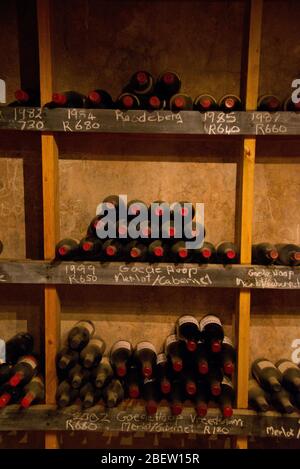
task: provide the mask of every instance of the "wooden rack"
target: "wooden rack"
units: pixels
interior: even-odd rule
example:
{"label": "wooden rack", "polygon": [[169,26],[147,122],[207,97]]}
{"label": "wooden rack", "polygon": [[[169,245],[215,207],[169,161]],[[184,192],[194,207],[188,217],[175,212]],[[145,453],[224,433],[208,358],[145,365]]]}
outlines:
{"label": "wooden rack", "polygon": [[[56,377],[55,358],[60,342],[60,302],[57,284],[88,284],[86,270],[93,270],[95,279],[93,283],[99,285],[154,285],[157,272],[151,273],[148,280],[141,280],[148,272],[149,264],[138,264],[143,273],[136,274],[134,266],[117,263],[107,265],[98,263],[53,263],[56,243],[59,239],[58,149],[56,132],[133,133],[204,135],[211,139],[213,135],[233,136],[241,135],[240,157],[238,163],[237,186],[238,211],[236,219],[236,239],[240,247],[241,264],[227,267],[214,265],[202,266],[187,266],[185,271],[168,272],[176,267],[170,264],[158,266],[164,276],[173,277],[169,286],[223,287],[236,288],[236,339],[238,356],[236,409],[232,420],[223,422],[218,410],[211,410],[208,418],[216,419],[207,425],[212,434],[228,434],[236,437],[236,448],[246,448],[248,435],[298,438],[298,416],[284,417],[274,414],[260,416],[248,410],[248,392],[251,290],[257,288],[300,289],[300,268],[251,266],[252,224],[254,192],[254,174],[256,151],[256,135],[300,135],[300,115],[286,112],[274,114],[251,112],[257,104],[261,43],[261,33],[263,0],[250,0],[248,26],[249,30],[247,62],[244,68],[246,88],[245,92],[246,112],[236,112],[232,114],[187,112],[176,114],[166,111],[147,113],[143,111],[132,111],[125,113],[115,111],[85,110],[0,108],[0,130],[36,131],[41,133],[44,234],[44,261],[0,261],[0,283],[44,284],[45,344],[45,363],[46,397],[45,404],[21,413],[17,408],[12,406],[0,413],[0,430],[40,430],[46,432],[45,448],[58,448],[57,430],[83,430],[82,424],[87,413],[80,413],[76,407],[60,413],[55,407]],[[53,40],[53,30],[51,22],[51,0],[37,0],[38,16],[41,102],[42,106],[51,101],[54,77],[52,56]],[[119,409],[107,412],[102,409],[96,413],[101,422],[96,425],[96,431],[132,431],[133,427],[124,427],[117,418]],[[172,421],[173,431],[179,433],[178,425],[190,425],[190,432],[205,434],[205,421],[192,422],[193,410],[186,408],[183,414],[181,423]],[[142,421],[149,420],[139,407],[128,406],[124,415],[139,414],[139,422],[134,431],[144,429]],[[153,427],[146,431],[171,431],[163,425],[157,430]],[[160,415],[162,419],[169,415],[165,408]],[[95,429],[93,425],[83,429],[90,430]]]}

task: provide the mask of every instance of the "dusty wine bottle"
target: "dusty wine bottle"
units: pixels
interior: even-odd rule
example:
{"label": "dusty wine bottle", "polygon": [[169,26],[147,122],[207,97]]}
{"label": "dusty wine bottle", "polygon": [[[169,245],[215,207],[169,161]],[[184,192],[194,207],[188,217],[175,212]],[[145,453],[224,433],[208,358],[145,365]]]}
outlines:
{"label": "dusty wine bottle", "polygon": [[224,376],[221,369],[220,369],[216,367],[210,367],[209,372],[207,376],[210,392],[215,397],[220,395],[222,390],[221,388],[221,384]]}
{"label": "dusty wine bottle", "polygon": [[84,385],[85,383],[89,381],[90,377],[90,370],[84,368],[78,363],[69,371],[68,375],[68,379],[71,385],[74,389],[78,389]]}
{"label": "dusty wine bottle", "polygon": [[161,353],[157,355],[157,357],[156,372],[159,386],[162,395],[166,395],[170,393],[171,389],[171,375],[168,362],[167,357],[165,353]]}
{"label": "dusty wine bottle", "polygon": [[234,95],[229,94],[224,96],[219,100],[218,106],[220,110],[226,113],[226,112],[241,111],[243,106],[240,97]]}
{"label": "dusty wine bottle", "polygon": [[82,403],[84,409],[90,408],[96,404],[100,399],[102,396],[102,390],[98,388],[95,388],[91,382],[87,382],[80,390],[79,396]]}
{"label": "dusty wine bottle", "polygon": [[33,337],[30,333],[26,332],[20,332],[7,341],[5,345],[6,357],[6,362],[10,364],[14,364],[20,357],[32,353],[34,346],[34,341]]}
{"label": "dusty wine bottle", "polygon": [[181,375],[183,382],[185,392],[188,398],[195,395],[197,391],[196,377],[195,374],[191,368],[183,370],[183,371]]}
{"label": "dusty wine bottle", "polygon": [[56,394],[56,401],[59,407],[65,407],[70,405],[71,404],[78,398],[79,394],[79,389],[72,388],[69,382],[65,380],[61,382],[58,386]]}
{"label": "dusty wine bottle", "polygon": [[212,243],[208,242],[204,242],[201,246],[197,247],[192,250],[192,258],[193,262],[201,263],[201,264],[205,263],[210,263],[214,262],[216,252],[214,247]]}
{"label": "dusty wine bottle", "polygon": [[183,262],[187,263],[191,261],[192,259],[193,254],[192,250],[188,249],[186,246],[186,242],[184,241],[178,241],[173,244],[172,245],[169,251],[169,256],[171,261],[177,263]]}
{"label": "dusty wine bottle", "polygon": [[175,334],[172,334],[167,337],[165,342],[164,349],[165,354],[169,359],[171,363],[174,372],[178,372],[182,371],[183,367],[183,346],[184,342],[179,340]]}
{"label": "dusty wine bottle", "polygon": [[63,347],[58,353],[56,357],[56,361],[57,367],[59,370],[63,370],[68,371],[72,368],[78,363],[79,359],[79,354],[77,351],[69,349],[68,347]]}
{"label": "dusty wine bottle", "polygon": [[206,344],[211,352],[216,353],[221,352],[222,344],[224,337],[224,332],[221,321],[217,316],[213,315],[206,315],[200,320],[199,324],[201,336],[201,340]]}
{"label": "dusty wine bottle", "polygon": [[197,320],[194,316],[188,315],[183,315],[177,320],[176,329],[178,338],[182,339],[186,344],[187,350],[190,352],[195,352],[197,348],[197,344],[200,339],[200,333],[199,324]]}
{"label": "dusty wine bottle", "polygon": [[129,90],[133,93],[139,95],[150,95],[154,88],[154,78],[149,72],[141,70],[133,74],[129,82],[128,89]]}
{"label": "dusty wine bottle", "polygon": [[56,245],[56,258],[60,259],[69,260],[74,260],[78,258],[79,256],[79,243],[76,239],[66,238],[62,240]]}
{"label": "dusty wine bottle", "polygon": [[189,95],[185,94],[180,93],[173,95],[170,99],[169,103],[169,107],[171,111],[176,112],[184,111],[193,110],[193,101],[192,99]]}
{"label": "dusty wine bottle", "polygon": [[53,93],[52,98],[52,102],[46,105],[47,107],[52,108],[60,107],[67,108],[81,108],[85,107],[86,99],[84,95],[74,91],[66,91],[64,92],[57,92]]}
{"label": "dusty wine bottle", "polygon": [[221,392],[217,400],[219,404],[224,418],[230,418],[233,414],[233,405],[235,397],[235,393],[232,382],[231,381],[228,377],[224,376],[222,381],[221,384]]}
{"label": "dusty wine bottle", "polygon": [[280,372],[271,361],[265,358],[258,358],[253,362],[252,367],[252,373],[254,377],[257,381],[266,391],[273,392],[279,392],[281,389],[282,376]]}
{"label": "dusty wine bottle", "polygon": [[170,71],[166,71],[162,73],[158,77],[157,81],[156,86],[157,93],[161,96],[167,98],[169,98],[175,94],[179,93],[181,86],[181,80],[179,76],[176,72]]}
{"label": "dusty wine bottle", "polygon": [[293,405],[291,401],[289,392],[285,389],[283,388],[282,387],[280,391],[271,393],[271,402],[275,409],[282,413],[286,414],[290,414],[294,412],[295,411],[295,407]]}
{"label": "dusty wine bottle", "polygon": [[140,378],[138,370],[136,363],[133,362],[129,365],[128,372],[125,379],[127,393],[130,399],[137,399],[140,395]]}
{"label": "dusty wine bottle", "polygon": [[99,259],[101,258],[102,248],[102,244],[101,240],[97,237],[84,237],[80,242],[79,246],[80,252],[80,257],[84,259]]}
{"label": "dusty wine bottle", "polygon": [[236,356],[236,352],[232,342],[231,339],[226,336],[225,335],[222,343],[221,354],[220,358],[222,367],[225,374],[230,376],[234,373],[235,367]]}
{"label": "dusty wine bottle", "polygon": [[22,397],[24,393],[24,391],[22,387],[14,387],[7,383],[1,388],[0,393],[0,408],[2,408],[9,404],[17,403]]}
{"label": "dusty wine bottle", "polygon": [[193,399],[195,406],[196,411],[198,416],[202,418],[206,416],[208,408],[209,401],[210,395],[209,397],[209,392],[206,381],[200,380],[202,381],[198,381],[196,394],[195,394]]}
{"label": "dusty wine bottle", "polygon": [[22,408],[27,408],[35,402],[43,400],[45,395],[45,388],[43,378],[40,376],[36,376],[31,379],[31,380],[24,388],[24,390],[25,394],[20,403]]}
{"label": "dusty wine bottle", "polygon": [[204,342],[200,341],[198,341],[195,356],[195,363],[197,367],[197,370],[200,375],[205,375],[207,374],[209,370],[208,355],[207,347],[205,346]]}
{"label": "dusty wine bottle", "polygon": [[88,93],[85,105],[87,108],[108,109],[112,109],[114,108],[114,104],[111,95],[106,91],[102,89],[97,89]]}
{"label": "dusty wine bottle", "polygon": [[283,265],[292,266],[296,266],[300,265],[300,246],[299,246],[295,244],[279,244],[275,246],[277,248],[279,253],[278,262]]}
{"label": "dusty wine bottle", "polygon": [[142,262],[146,260],[147,259],[148,251],[147,246],[138,240],[133,240],[131,241],[125,245],[124,250],[124,254],[126,258],[126,260],[134,262],[138,261]]}
{"label": "dusty wine bottle", "polygon": [[152,377],[153,378],[145,378],[143,382],[142,389],[142,396],[145,402],[145,408],[148,415],[153,415],[157,412],[159,400],[159,395],[158,386],[156,378]]}
{"label": "dusty wine bottle", "polygon": [[230,242],[222,242],[217,246],[216,251],[216,259],[218,263],[225,264],[230,264],[237,263],[238,261],[238,253],[237,248],[235,244]]}
{"label": "dusty wine bottle", "polygon": [[279,99],[276,96],[272,95],[264,95],[258,98],[257,109],[259,111],[276,112],[281,110],[281,103]]}
{"label": "dusty wine bottle", "polygon": [[193,105],[195,111],[196,110],[202,112],[214,111],[218,110],[218,106],[217,102],[214,97],[208,94],[201,94],[195,98]]}
{"label": "dusty wine bottle", "polygon": [[105,342],[101,338],[97,337],[93,337],[85,347],[80,353],[80,358],[82,365],[86,368],[90,368],[94,367],[98,365],[102,359],[103,354],[105,350],[106,346]]}
{"label": "dusty wine bottle", "polygon": [[95,330],[95,327],[92,321],[86,320],[82,320],[77,322],[73,328],[70,331],[68,335],[68,343],[71,349],[81,351],[88,343],[94,334]]}
{"label": "dusty wine bottle", "polygon": [[131,357],[132,353],[132,347],[129,341],[123,340],[118,340],[112,347],[110,353],[110,360],[111,364],[115,371],[118,377],[123,377],[127,374],[127,370],[128,362]]}
{"label": "dusty wine bottle", "polygon": [[278,369],[282,375],[282,384],[286,389],[292,393],[300,392],[300,370],[298,366],[290,360],[286,359],[281,359],[274,364]]}
{"label": "dusty wine bottle", "polygon": [[166,243],[165,243],[161,240],[153,240],[149,245],[148,250],[149,260],[153,262],[161,262],[165,260],[166,260],[168,252],[168,247]]}
{"label": "dusty wine bottle", "polygon": [[118,240],[112,239],[108,239],[110,240],[105,241],[103,245],[103,252],[105,259],[109,261],[113,261],[122,259],[123,255],[123,246]]}
{"label": "dusty wine bottle", "polygon": [[18,359],[17,364],[13,367],[12,371],[12,375],[8,383],[13,387],[24,385],[28,383],[38,372],[38,363],[36,358],[32,355],[27,355]]}
{"label": "dusty wine bottle", "polygon": [[124,391],[123,387],[121,383],[118,379],[113,379],[103,390],[103,397],[107,407],[111,408],[117,406],[124,398]]}
{"label": "dusty wine bottle", "polygon": [[99,365],[92,370],[92,375],[95,385],[95,387],[100,389],[104,386],[112,379],[113,375],[113,370],[109,361],[108,357],[103,357]]}
{"label": "dusty wine bottle", "polygon": [[183,410],[184,400],[184,390],[182,384],[182,380],[178,378],[172,381],[172,389],[169,397],[171,413],[176,416],[180,415],[181,414]]}
{"label": "dusty wine bottle", "polygon": [[151,342],[147,341],[142,341],[137,344],[134,356],[137,361],[143,377],[148,378],[152,377],[152,376],[156,362],[157,356],[156,350],[154,346]]}
{"label": "dusty wine bottle", "polygon": [[284,103],[283,107],[284,111],[295,112],[300,112],[300,100],[298,103],[294,103],[290,97],[288,97]]}
{"label": "dusty wine bottle", "polygon": [[267,265],[275,263],[277,260],[279,255],[278,251],[274,245],[270,243],[260,243],[252,246],[252,263],[256,264]]}
{"label": "dusty wine bottle", "polygon": [[16,101],[15,101],[8,106],[17,107],[21,106],[24,107],[36,107],[40,106],[40,95],[39,91],[31,89],[25,88],[27,89],[19,89],[15,91],[15,97]]}
{"label": "dusty wine bottle", "polygon": [[115,105],[116,108],[122,110],[137,110],[141,108],[141,103],[138,97],[134,94],[125,92],[118,96]]}
{"label": "dusty wine bottle", "polygon": [[249,404],[256,410],[260,412],[265,412],[269,410],[270,406],[267,399],[268,399],[267,395],[255,379],[249,379],[249,387],[248,394]]}

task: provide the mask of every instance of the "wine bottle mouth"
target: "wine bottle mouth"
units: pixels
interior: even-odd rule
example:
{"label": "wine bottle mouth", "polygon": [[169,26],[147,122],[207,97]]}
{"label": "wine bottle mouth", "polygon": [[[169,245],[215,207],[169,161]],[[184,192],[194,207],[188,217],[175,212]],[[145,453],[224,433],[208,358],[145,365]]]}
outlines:
{"label": "wine bottle mouth", "polygon": [[18,101],[25,102],[29,101],[29,94],[25,91],[21,89],[20,89],[15,92],[15,97]]}
{"label": "wine bottle mouth", "polygon": [[130,398],[135,399],[137,399],[138,398],[140,394],[138,386],[132,386],[129,391],[129,394]]}
{"label": "wine bottle mouth", "polygon": [[271,250],[270,250],[269,254],[269,258],[273,260],[276,260],[278,258],[279,254],[277,250],[273,249]]}
{"label": "wine bottle mouth", "polygon": [[188,395],[192,396],[196,394],[196,385],[193,383],[188,383],[186,386],[186,391]]}
{"label": "wine bottle mouth", "polygon": [[25,397],[24,396],[20,403],[21,407],[26,408],[30,407],[31,404],[34,399],[34,395],[33,394],[29,392]]}
{"label": "wine bottle mouth", "polygon": [[189,352],[195,352],[197,348],[197,344],[196,341],[192,340],[188,340],[186,344],[187,348]]}
{"label": "wine bottle mouth", "polygon": [[211,349],[213,353],[217,353],[221,352],[222,344],[221,346],[221,341],[217,340],[211,343]]}
{"label": "wine bottle mouth", "polygon": [[160,104],[160,99],[156,96],[152,96],[151,98],[150,96],[149,102],[150,106],[155,109],[158,109],[159,108],[161,103]]}
{"label": "wine bottle mouth", "polygon": [[147,83],[147,74],[144,72],[138,72],[136,76],[136,79],[139,85],[143,85]]}
{"label": "wine bottle mouth", "polygon": [[88,94],[88,98],[91,99],[89,100],[97,104],[100,104],[102,99],[101,94],[97,93],[99,92],[93,91]]}
{"label": "wine bottle mouth", "polygon": [[158,408],[157,403],[155,401],[151,400],[146,403],[146,408],[147,414],[152,415],[156,413]]}
{"label": "wine bottle mouth", "polygon": [[300,251],[296,251],[294,254],[294,260],[299,261],[300,261]]}
{"label": "wine bottle mouth", "polygon": [[196,406],[197,415],[202,418],[206,416],[207,412],[207,405],[203,404],[200,404]]}
{"label": "wine bottle mouth", "polygon": [[224,365],[224,370],[225,374],[230,375],[232,375],[234,372],[234,364],[232,363],[228,363]]}
{"label": "wine bottle mouth", "polygon": [[59,247],[58,251],[61,256],[63,256],[67,255],[67,254],[69,250],[67,246],[62,246],[60,247]]}
{"label": "wine bottle mouth", "polygon": [[175,81],[175,75],[172,73],[166,73],[163,75],[163,79],[162,79],[165,84],[170,85],[174,83]]}
{"label": "wine bottle mouth", "polygon": [[158,257],[162,257],[164,253],[164,251],[162,247],[155,247],[153,251],[155,256]]}
{"label": "wine bottle mouth", "polygon": [[171,386],[170,382],[166,381],[165,381],[161,383],[161,392],[164,394],[169,394],[171,390]]}
{"label": "wine bottle mouth", "polygon": [[181,109],[183,109],[185,104],[185,102],[184,98],[180,97],[176,97],[174,100],[174,105],[175,103],[176,108]]}
{"label": "wine bottle mouth", "polygon": [[224,103],[226,108],[231,109],[233,108],[235,104],[235,100],[232,98],[226,98]]}
{"label": "wine bottle mouth", "polygon": [[181,372],[183,367],[183,365],[182,361],[177,360],[177,362],[176,360],[173,364],[173,370],[176,372]]}
{"label": "wine bottle mouth", "polygon": [[122,102],[124,107],[128,109],[132,108],[134,104],[134,101],[132,97],[130,96],[126,96],[122,98]]}
{"label": "wine bottle mouth", "polygon": [[184,259],[188,257],[188,250],[185,248],[180,248],[178,253],[179,257]]}
{"label": "wine bottle mouth", "polygon": [[9,381],[9,385],[13,387],[17,387],[20,383],[23,377],[23,374],[18,372],[13,376],[12,376],[10,380]]}
{"label": "wine bottle mouth", "polygon": [[119,226],[118,231],[119,235],[126,235],[127,231],[127,227],[125,226]]}
{"label": "wine bottle mouth", "polygon": [[223,409],[223,415],[225,418],[229,418],[232,417],[233,413],[233,411],[232,407],[228,406],[225,406]]}
{"label": "wine bottle mouth", "polygon": [[125,366],[118,366],[116,370],[118,376],[120,377],[124,377],[126,375],[127,371]]}
{"label": "wine bottle mouth", "polygon": [[174,227],[170,227],[169,230],[169,236],[173,238],[174,236],[175,238],[175,228]]}
{"label": "wine bottle mouth", "polygon": [[211,100],[208,98],[202,98],[200,99],[200,103],[202,107],[202,108],[207,109],[209,109],[211,106]]}
{"label": "wine bottle mouth", "polygon": [[226,252],[226,257],[229,259],[234,259],[236,256],[235,251],[232,249],[227,249]]}
{"label": "wine bottle mouth", "polygon": [[85,242],[84,241],[82,248],[83,246],[83,250],[87,252],[92,250],[93,246],[93,243],[89,241]]}
{"label": "wine bottle mouth", "polygon": [[143,373],[144,377],[149,378],[152,376],[152,367],[148,366],[144,366],[143,369]]}
{"label": "wine bottle mouth", "polygon": [[163,216],[164,212],[165,211],[161,208],[157,208],[155,211],[155,214],[158,216]]}
{"label": "wine bottle mouth", "polygon": [[141,253],[140,249],[135,247],[133,248],[132,248],[130,252],[130,256],[133,258],[137,258],[140,257]]}
{"label": "wine bottle mouth", "polygon": [[211,392],[213,396],[219,396],[221,393],[221,387],[219,385],[215,384],[216,385],[212,385],[211,388]]}
{"label": "wine bottle mouth", "polygon": [[208,365],[207,363],[200,363],[198,367],[198,369],[199,373],[203,375],[208,373],[209,370]]}
{"label": "wine bottle mouth", "polygon": [[66,96],[60,93],[53,93],[52,99],[55,104],[63,105],[66,104],[67,100]]}
{"label": "wine bottle mouth", "polygon": [[210,249],[208,248],[203,248],[202,251],[202,255],[205,259],[209,259],[211,257],[211,253],[212,254]]}
{"label": "wine bottle mouth", "polygon": [[171,405],[171,410],[173,415],[180,415],[182,412],[183,408],[182,404],[176,403]]}
{"label": "wine bottle mouth", "polygon": [[280,104],[276,98],[271,98],[270,100],[269,98],[268,104],[271,109],[276,109],[279,105]]}
{"label": "wine bottle mouth", "polygon": [[0,408],[2,408],[6,406],[10,401],[11,399],[11,395],[9,393],[5,393],[1,395],[0,400]]}
{"label": "wine bottle mouth", "polygon": [[58,367],[63,370],[67,368],[67,367],[70,362],[70,360],[66,357],[61,357],[58,363]]}
{"label": "wine bottle mouth", "polygon": [[116,247],[114,246],[108,246],[106,249],[106,254],[109,256],[113,257],[116,253]]}

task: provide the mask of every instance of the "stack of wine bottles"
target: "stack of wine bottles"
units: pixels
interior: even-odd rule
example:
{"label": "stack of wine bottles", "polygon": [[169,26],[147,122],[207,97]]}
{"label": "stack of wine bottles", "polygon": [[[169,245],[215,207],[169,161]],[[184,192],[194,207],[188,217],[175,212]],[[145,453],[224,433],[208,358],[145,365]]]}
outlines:
{"label": "stack of wine bottles", "polygon": [[[175,262],[219,263],[224,264],[237,263],[239,255],[236,245],[230,242],[223,242],[216,246],[209,242],[200,243],[198,247],[196,242],[192,250],[186,247],[186,241],[194,241],[200,232],[201,226],[194,221],[186,229],[182,229],[182,237],[178,237],[176,231],[178,226],[174,224],[175,211],[177,211],[181,220],[180,225],[183,227],[188,214],[184,205],[188,202],[178,202],[173,205],[170,214],[170,221],[162,223],[163,208],[159,207],[159,233],[155,234],[150,221],[143,222],[140,227],[140,237],[136,239],[131,239],[127,224],[133,217],[138,216],[145,204],[139,200],[133,200],[129,202],[126,208],[128,216],[128,222],[119,218],[119,196],[111,195],[105,198],[103,202],[115,206],[117,222],[114,226],[115,238],[110,238],[106,228],[103,216],[96,216],[89,224],[86,235],[79,241],[69,238],[65,238],[56,245],[56,258],[64,260],[91,260],[114,261],[135,261],[164,262],[168,261]],[[102,227],[101,232],[105,239],[99,239],[97,232],[97,227]],[[189,204],[193,213],[190,219],[194,218],[195,211],[193,205]],[[154,201],[162,205],[164,201]]]}
{"label": "stack of wine bottles", "polygon": [[209,402],[213,400],[221,407],[224,417],[231,417],[235,394],[231,378],[234,372],[235,358],[236,354],[231,340],[225,336],[220,319],[212,315],[205,316],[200,322],[193,316],[184,315],[178,319],[174,333],[166,338],[163,351],[157,355],[155,346],[149,341],[141,341],[134,348],[128,340],[119,340],[112,347],[108,355],[104,357],[105,345],[103,339],[94,337],[95,326],[89,321],[79,321],[69,332],[66,346],[58,353],[56,362],[59,381],[57,392],[57,402],[60,407],[65,407],[80,399],[84,408],[91,407],[101,400],[109,407],[117,406],[124,398],[144,398],[147,414],[153,414],[157,411],[160,400],[166,399],[173,414],[177,415],[181,413],[186,400],[192,401],[199,416],[204,417],[207,412]]}
{"label": "stack of wine bottles", "polygon": [[295,244],[276,244],[276,245],[269,243],[261,243],[253,245],[252,254],[252,263],[257,264],[267,265],[276,264],[290,266],[296,266],[300,265],[300,246]]}
{"label": "stack of wine bottles", "polygon": [[270,410],[271,406],[276,410],[282,413],[289,414],[297,410],[296,408],[300,409],[300,370],[298,366],[288,359],[281,359],[274,364],[268,358],[259,358],[252,363],[252,374],[254,379],[250,379],[249,386],[249,404],[257,410],[263,412]]}
{"label": "stack of wine bottles", "polygon": [[[226,94],[218,100],[209,93],[201,93],[195,99],[181,91],[181,79],[177,72],[171,71],[162,72],[156,80],[152,74],[144,70],[139,70],[133,74],[115,101],[109,92],[103,89],[96,89],[91,91],[86,95],[73,91],[57,92],[53,94],[51,102],[45,105],[50,108],[62,107],[67,108],[86,108],[135,110],[139,109],[150,110],[171,110],[175,112],[194,110],[202,112],[221,110],[225,112],[240,111],[244,109],[244,105],[239,97],[233,94]],[[290,96],[282,103],[275,95],[263,95],[258,99],[257,109],[261,111],[275,112],[280,110],[295,111],[300,111],[300,104],[293,103]],[[15,92],[16,101],[9,105],[13,106],[40,106],[40,94],[38,90],[20,89]]]}
{"label": "stack of wine bottles", "polygon": [[0,364],[0,409],[9,404],[16,403],[20,403],[21,408],[27,408],[32,404],[44,400],[44,382],[42,377],[39,373],[40,369],[37,354],[33,352],[34,344],[33,338],[28,332],[21,332],[16,335],[6,342],[6,362]]}

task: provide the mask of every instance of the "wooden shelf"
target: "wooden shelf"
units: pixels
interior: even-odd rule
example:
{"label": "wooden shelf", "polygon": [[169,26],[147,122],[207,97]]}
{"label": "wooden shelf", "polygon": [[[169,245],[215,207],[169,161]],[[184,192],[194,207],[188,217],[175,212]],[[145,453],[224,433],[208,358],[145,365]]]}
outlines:
{"label": "wooden shelf", "polygon": [[181,264],[163,263],[159,264],[139,263],[125,263],[117,262],[113,263],[80,261],[72,262],[0,260],[0,283],[58,285],[56,284],[75,285],[126,285],[160,287],[196,287],[252,289],[278,289],[291,290],[300,289],[300,267],[243,265],[229,265],[225,266],[214,264],[201,265],[197,264]]}
{"label": "wooden shelf", "polygon": [[265,112],[234,112],[226,114],[222,112],[214,112],[202,113],[195,111],[184,111],[176,114],[170,111],[129,111],[89,109],[49,109],[18,107],[0,107],[0,129],[31,131],[54,131],[70,133],[74,132],[115,133],[171,134],[216,135],[223,136],[232,135],[277,136],[300,135],[300,113],[286,112],[269,113]]}
{"label": "wooden shelf", "polygon": [[207,416],[203,418],[197,417],[195,410],[191,407],[185,407],[181,415],[177,416],[172,416],[169,408],[163,405],[159,407],[157,414],[148,417],[141,403],[128,401],[116,408],[106,409],[102,404],[85,411],[78,405],[71,406],[63,410],[59,410],[53,405],[41,405],[33,406],[27,410],[20,410],[19,406],[15,405],[10,406],[0,411],[0,431],[22,430],[27,431],[81,431],[104,432],[135,432],[140,431],[148,433],[195,434],[202,435],[274,437],[280,438],[298,439],[300,435],[299,426],[299,414],[283,415],[273,412],[268,412],[262,415],[250,410],[234,410],[233,416],[225,420],[218,409],[209,409]]}

